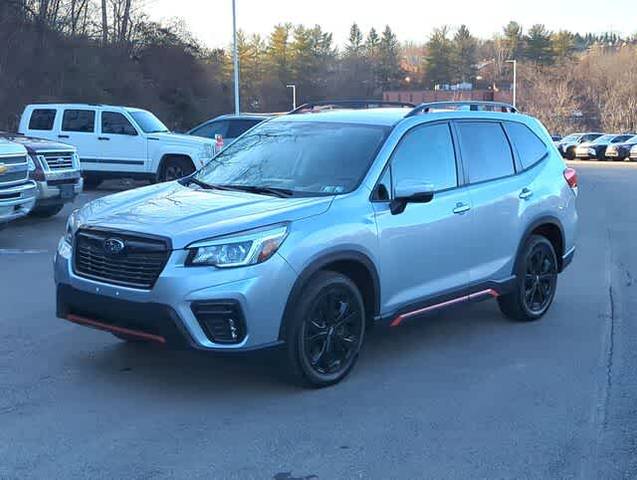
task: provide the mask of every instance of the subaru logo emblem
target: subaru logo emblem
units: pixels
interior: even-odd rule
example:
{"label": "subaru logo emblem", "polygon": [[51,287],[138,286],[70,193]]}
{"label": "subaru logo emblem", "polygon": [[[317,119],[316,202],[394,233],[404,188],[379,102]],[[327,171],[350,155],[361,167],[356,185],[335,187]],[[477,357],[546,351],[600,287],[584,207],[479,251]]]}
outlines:
{"label": "subaru logo emblem", "polygon": [[125,246],[124,242],[118,239],[114,238],[110,238],[105,240],[103,246],[105,253],[109,255],[118,255],[124,250]]}

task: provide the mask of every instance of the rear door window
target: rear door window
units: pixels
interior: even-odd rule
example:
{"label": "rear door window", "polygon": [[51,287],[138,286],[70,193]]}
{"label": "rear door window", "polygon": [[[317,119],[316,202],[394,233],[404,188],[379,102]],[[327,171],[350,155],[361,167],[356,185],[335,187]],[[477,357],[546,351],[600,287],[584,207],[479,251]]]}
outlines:
{"label": "rear door window", "polygon": [[457,122],[458,137],[463,161],[467,170],[470,183],[477,183],[505,177],[515,174],[514,162],[510,145],[501,124],[496,122]]}
{"label": "rear door window", "polygon": [[28,128],[31,130],[49,131],[53,129],[53,127],[56,115],[56,109],[34,109],[31,115]]}
{"label": "rear door window", "polygon": [[507,131],[512,142],[517,151],[517,153],[523,168],[526,169],[534,165],[544,158],[548,151],[546,146],[542,140],[524,124],[508,122],[506,124]]}
{"label": "rear door window", "polygon": [[62,121],[62,131],[71,132],[77,132],[92,133],[95,129],[95,110],[73,110],[65,110]]}

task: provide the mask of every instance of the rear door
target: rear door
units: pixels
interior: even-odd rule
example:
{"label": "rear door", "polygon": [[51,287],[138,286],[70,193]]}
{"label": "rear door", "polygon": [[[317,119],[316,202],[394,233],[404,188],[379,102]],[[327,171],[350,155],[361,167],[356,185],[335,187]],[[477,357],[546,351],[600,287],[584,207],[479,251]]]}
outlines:
{"label": "rear door", "polygon": [[147,138],[141,134],[129,119],[121,112],[106,110],[101,110],[100,115],[98,142],[100,147],[99,160],[104,167],[114,171],[129,172],[145,172],[148,166],[147,151]]}
{"label": "rear door", "polygon": [[59,141],[57,134],[54,128],[56,119],[58,112],[57,108],[42,108],[27,109],[28,118],[21,121],[20,132],[24,134],[55,141]]}
{"label": "rear door", "polygon": [[516,168],[513,151],[502,124],[496,121],[471,121],[454,121],[472,207],[472,227],[466,231],[466,240],[470,246],[471,276],[471,285],[479,285],[491,281],[504,279],[512,274],[513,262],[521,236],[520,228],[521,222],[518,215],[522,199],[526,194],[525,178],[516,175]]}
{"label": "rear door", "polygon": [[99,166],[100,150],[97,138],[97,114],[96,109],[80,107],[76,108],[66,108],[62,110],[62,114],[61,125],[58,137],[60,141],[74,145],[78,150],[78,154],[81,160],[82,170],[104,170]]}
{"label": "rear door", "polygon": [[[469,254],[470,245],[466,238],[471,226],[471,213],[468,193],[461,183],[450,126],[447,122],[416,126],[404,135],[394,152],[388,166],[376,190],[381,195],[373,201],[379,239],[381,290],[383,294],[383,314],[411,307],[448,293],[464,289],[468,284],[471,264]],[[389,201],[392,197],[393,185],[401,181],[413,181],[434,186],[434,199],[426,204],[411,203],[401,214],[392,215]]]}

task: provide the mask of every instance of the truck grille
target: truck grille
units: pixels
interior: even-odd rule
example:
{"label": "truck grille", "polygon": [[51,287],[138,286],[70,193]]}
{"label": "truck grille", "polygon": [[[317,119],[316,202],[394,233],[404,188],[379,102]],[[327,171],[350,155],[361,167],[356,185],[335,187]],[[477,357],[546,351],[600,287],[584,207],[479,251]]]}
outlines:
{"label": "truck grille", "polygon": [[[93,229],[79,230],[75,237],[74,260],[74,268],[76,275],[113,284],[144,289],[151,289],[162,271],[168,259],[170,252],[170,245],[168,240],[156,237],[112,231],[105,231]],[[113,244],[123,246],[120,252],[113,248]]]}
{"label": "truck grille", "polygon": [[49,169],[49,170],[54,171],[66,169],[73,169],[73,161],[72,156],[73,152],[47,152],[42,154]]}
{"label": "truck grille", "polygon": [[28,165],[26,156],[13,156],[9,157],[0,157],[0,165],[4,168],[0,168],[0,185],[7,185],[28,180]]}

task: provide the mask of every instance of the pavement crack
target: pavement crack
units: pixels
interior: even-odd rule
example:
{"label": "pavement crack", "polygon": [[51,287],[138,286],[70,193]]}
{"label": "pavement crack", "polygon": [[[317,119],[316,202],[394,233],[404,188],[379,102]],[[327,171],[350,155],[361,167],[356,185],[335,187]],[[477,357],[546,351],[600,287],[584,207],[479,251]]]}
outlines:
{"label": "pavement crack", "polygon": [[602,428],[606,428],[607,424],[608,412],[611,391],[613,383],[613,372],[615,349],[615,329],[616,325],[615,318],[615,302],[612,284],[609,287],[609,314],[608,347],[606,357],[606,383],[604,393],[602,416]]}

